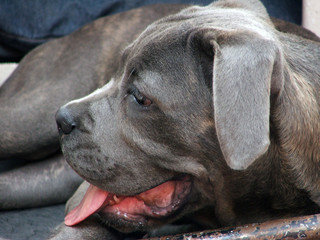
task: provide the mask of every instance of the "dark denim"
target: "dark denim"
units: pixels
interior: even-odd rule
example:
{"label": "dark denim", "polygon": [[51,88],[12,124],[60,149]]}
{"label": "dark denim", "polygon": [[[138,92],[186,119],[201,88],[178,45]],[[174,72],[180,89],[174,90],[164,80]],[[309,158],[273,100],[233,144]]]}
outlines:
{"label": "dark denim", "polygon": [[[156,3],[191,3],[203,5],[209,4],[213,0],[93,0],[0,0],[0,62],[11,61],[18,61],[29,51],[35,47],[51,39],[67,35],[82,26],[100,17],[124,11],[144,5]],[[276,17],[299,24],[301,24],[301,18],[302,0],[261,0],[267,8],[270,15]]]}

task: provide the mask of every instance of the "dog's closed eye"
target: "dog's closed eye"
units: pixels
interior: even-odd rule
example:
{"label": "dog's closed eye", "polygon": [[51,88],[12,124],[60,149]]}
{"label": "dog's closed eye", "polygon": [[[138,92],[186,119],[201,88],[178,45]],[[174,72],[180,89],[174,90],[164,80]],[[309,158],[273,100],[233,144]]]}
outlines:
{"label": "dog's closed eye", "polygon": [[138,104],[144,107],[149,107],[152,103],[152,101],[144,95],[135,87],[131,87],[128,91],[128,95],[131,95]]}

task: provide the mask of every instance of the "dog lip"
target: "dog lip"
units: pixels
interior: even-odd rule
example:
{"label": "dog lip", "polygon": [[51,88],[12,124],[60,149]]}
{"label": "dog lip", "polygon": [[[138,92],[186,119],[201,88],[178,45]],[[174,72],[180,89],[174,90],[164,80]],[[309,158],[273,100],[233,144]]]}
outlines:
{"label": "dog lip", "polygon": [[150,189],[135,196],[127,197],[120,197],[121,201],[113,205],[107,205],[98,212],[100,216],[105,216],[106,219],[121,219],[127,222],[133,222],[141,224],[146,222],[151,219],[158,219],[164,217],[168,217],[181,208],[186,201],[191,191],[191,182],[189,177],[185,177],[184,179],[178,180],[171,180],[161,184],[154,188]]}
{"label": "dog lip", "polygon": [[111,216],[114,219],[122,219],[127,222],[135,222],[140,224],[150,218],[157,218],[166,217],[170,215],[182,206],[186,201],[187,197],[191,191],[191,183],[189,175],[182,178],[176,178],[180,180],[170,180],[163,183],[154,188],[153,188],[134,196],[118,196],[100,189],[92,185],[90,185],[85,195],[80,204],[67,215],[65,219],[65,224],[69,226],[75,225],[84,220],[91,215],[95,213]]}

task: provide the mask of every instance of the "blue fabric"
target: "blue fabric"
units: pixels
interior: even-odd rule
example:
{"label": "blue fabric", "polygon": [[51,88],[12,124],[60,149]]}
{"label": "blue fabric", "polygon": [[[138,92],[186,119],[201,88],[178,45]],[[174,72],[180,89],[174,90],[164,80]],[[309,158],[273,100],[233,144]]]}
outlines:
{"label": "blue fabric", "polygon": [[[124,11],[145,5],[157,3],[190,3],[204,5],[211,3],[213,0],[94,0],[29,0],[25,1],[21,0],[0,0],[0,61],[10,60],[10,58],[17,60],[33,48],[53,38],[61,37],[70,33],[84,25],[100,17]],[[270,15],[276,17],[299,24],[301,23],[301,16],[302,0],[262,0],[266,7]]]}

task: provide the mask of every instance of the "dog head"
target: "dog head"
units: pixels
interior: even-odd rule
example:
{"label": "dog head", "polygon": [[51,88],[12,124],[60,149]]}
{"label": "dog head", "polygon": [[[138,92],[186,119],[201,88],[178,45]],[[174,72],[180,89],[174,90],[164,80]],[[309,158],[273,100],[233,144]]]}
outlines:
{"label": "dog head", "polygon": [[[82,177],[92,184],[81,205],[69,215],[68,224],[72,226],[96,211],[112,226],[122,231],[142,230],[155,225],[175,219],[183,215],[215,203],[215,184],[223,185],[223,172],[245,169],[266,152],[269,146],[269,124],[270,96],[277,96],[281,91],[283,83],[283,72],[281,51],[274,28],[262,4],[257,0],[241,1],[224,0],[216,2],[206,7],[192,7],[158,21],[151,25],[129,46],[124,50],[119,70],[106,86],[81,99],[73,101],[62,107],[56,115],[61,137],[62,150],[67,161]],[[91,212],[86,211],[87,204],[93,206]]]}

